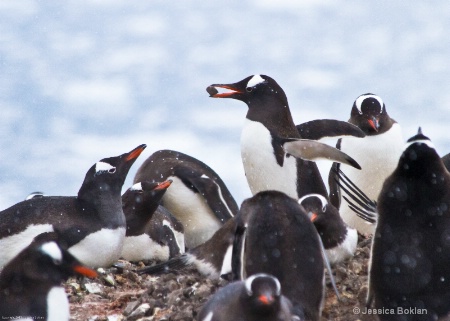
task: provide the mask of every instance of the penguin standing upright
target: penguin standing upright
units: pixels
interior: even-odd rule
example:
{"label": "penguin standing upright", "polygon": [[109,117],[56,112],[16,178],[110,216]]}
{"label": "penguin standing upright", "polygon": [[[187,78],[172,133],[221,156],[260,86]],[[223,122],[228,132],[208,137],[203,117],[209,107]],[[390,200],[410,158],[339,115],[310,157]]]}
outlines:
{"label": "penguin standing upright", "polygon": [[423,135],[420,130],[418,134],[409,139],[394,172],[386,179],[378,199],[378,221],[373,240],[369,286],[369,304],[374,298],[375,308],[395,312],[379,315],[380,320],[436,320],[450,314],[450,272],[449,268],[450,254],[450,176],[429,138]]}
{"label": "penguin standing upright", "polygon": [[319,320],[321,314],[324,286],[324,263],[318,234],[303,207],[297,203],[294,199],[279,191],[264,191],[243,202],[239,213],[236,217],[236,235],[233,247],[232,265],[233,279],[241,280],[258,273],[266,273],[277,277],[280,282],[284,295],[292,301],[294,312],[301,320]]}
{"label": "penguin standing upright", "polygon": [[[278,190],[297,200],[307,194],[316,193],[327,197],[327,191],[316,164],[310,161],[320,158],[341,162],[359,168],[358,164],[347,155],[316,141],[303,139],[301,135],[302,130],[297,128],[293,121],[286,96],[283,90],[274,79],[265,75],[253,75],[233,84],[213,84],[206,89],[212,98],[232,98],[245,102],[248,107],[245,124],[241,136],[241,155],[247,180],[252,194],[267,190]],[[319,136],[331,136],[337,132],[331,130],[327,131],[327,128],[315,128],[323,133]],[[356,127],[344,122],[338,122],[348,129],[349,134],[354,134]],[[309,132],[316,126],[309,126],[305,133]],[[228,90],[219,94],[217,88]],[[338,121],[333,121],[330,127],[334,127]],[[322,121],[321,125],[325,126],[327,121]],[[317,138],[317,135],[307,134],[312,137]]]}
{"label": "penguin standing upright", "polygon": [[[345,137],[339,140],[337,146],[340,150],[352,156],[361,166],[362,170],[356,170],[348,167],[344,168],[337,164],[333,164],[333,171],[341,169],[349,178],[358,187],[372,200],[376,200],[383,185],[384,181],[394,170],[397,165],[398,160],[402,152],[404,144],[400,125],[388,115],[384,102],[379,96],[368,93],[358,97],[353,104],[350,117],[349,122],[359,127],[366,135],[364,138]],[[333,205],[337,207],[343,219],[350,227],[355,228],[362,234],[373,234],[376,225],[369,224],[363,219],[355,215],[348,205],[348,203],[345,199],[341,199],[339,189],[334,179],[334,173],[330,173],[330,199]]]}
{"label": "penguin standing upright", "polygon": [[84,264],[93,267],[107,267],[114,263],[120,256],[125,236],[126,224],[125,217],[122,209],[121,190],[129,169],[147,145],[141,145],[129,152],[115,157],[105,158],[93,165],[88,171],[77,196],[54,196],[36,197],[16,204],[0,212],[0,267],[4,266],[16,255],[29,244],[36,235],[46,232],[56,232],[68,246],[68,251]]}
{"label": "penguin standing upright", "polygon": [[144,181],[135,184],[124,193],[122,197],[123,210],[126,218],[126,235],[122,252],[122,257],[126,260],[131,261],[150,260],[165,261],[185,251],[184,238],[184,230],[182,224],[166,209],[159,204],[162,197],[172,182],[168,180],[163,182],[152,182]]}
{"label": "penguin standing upright", "polygon": [[18,320],[69,321],[69,303],[64,288],[61,284],[71,276],[84,276],[93,277],[98,276],[96,272],[84,266],[73,256],[67,251],[55,232],[39,234],[28,246],[6,265],[0,274],[0,315],[3,319]]}
{"label": "penguin standing upright", "polygon": [[197,320],[202,321],[291,321],[293,317],[291,311],[292,307],[289,299],[282,295],[280,283],[277,278],[267,274],[256,274],[243,281],[234,282],[217,291],[217,293],[204,305],[199,314]]}
{"label": "penguin standing upright", "polygon": [[169,150],[161,150],[152,154],[140,167],[135,175],[134,182],[147,181],[157,181],[169,179],[173,181],[171,186],[163,196],[161,204],[171,212],[184,226],[186,247],[191,249],[208,240],[226,221],[234,216],[238,210],[238,205],[222,180],[209,166],[194,158],[180,152]]}

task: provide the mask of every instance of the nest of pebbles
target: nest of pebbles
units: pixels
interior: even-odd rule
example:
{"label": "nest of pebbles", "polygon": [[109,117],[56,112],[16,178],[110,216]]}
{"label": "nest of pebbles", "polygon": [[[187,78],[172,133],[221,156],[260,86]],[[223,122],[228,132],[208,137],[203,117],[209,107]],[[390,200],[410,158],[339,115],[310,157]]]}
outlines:
{"label": "nest of pebbles", "polygon": [[[125,261],[120,261],[119,266],[108,269],[99,269],[100,278],[92,280],[69,279],[65,285],[69,298],[71,314],[71,320],[108,321],[124,321],[177,320],[182,321],[195,320],[204,303],[221,287],[225,286],[229,281],[207,279],[194,270],[187,270],[177,273],[170,273],[158,276],[139,275],[135,271],[145,266],[142,262],[135,264]],[[371,240],[361,238],[354,257],[350,260],[336,265],[332,268],[340,297],[339,300],[328,281],[326,289],[322,320],[374,320],[371,316],[360,314],[364,309],[368,288],[368,265],[370,252]]]}

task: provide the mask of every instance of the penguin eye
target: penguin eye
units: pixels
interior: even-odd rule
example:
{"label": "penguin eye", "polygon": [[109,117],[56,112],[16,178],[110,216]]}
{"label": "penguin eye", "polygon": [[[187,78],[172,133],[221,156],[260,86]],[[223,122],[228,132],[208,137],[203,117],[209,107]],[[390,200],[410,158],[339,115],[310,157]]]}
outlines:
{"label": "penguin eye", "polygon": [[322,211],[325,212],[326,212],[327,206],[326,204],[324,207],[323,205]]}
{"label": "penguin eye", "polygon": [[248,92],[252,92],[253,91],[253,87],[246,87],[246,91]]}
{"label": "penguin eye", "polygon": [[116,169],[117,168],[113,167],[109,169],[108,172],[108,173],[112,174],[116,172]]}

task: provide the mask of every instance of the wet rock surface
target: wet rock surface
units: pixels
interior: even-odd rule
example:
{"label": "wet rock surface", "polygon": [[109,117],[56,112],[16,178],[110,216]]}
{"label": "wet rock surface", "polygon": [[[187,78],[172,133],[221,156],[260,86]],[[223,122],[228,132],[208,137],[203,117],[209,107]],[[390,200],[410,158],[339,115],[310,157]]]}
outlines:
{"label": "wet rock surface", "polygon": [[[135,271],[143,267],[143,263],[134,264],[124,261],[120,261],[119,266],[101,270],[97,279],[91,280],[69,279],[65,285],[69,298],[71,313],[71,320],[112,321],[187,320],[195,320],[203,304],[221,287],[226,285],[228,281],[206,279],[194,270],[189,270],[182,273],[171,273],[158,276],[138,275]],[[326,289],[322,320],[377,320],[371,316],[363,314],[368,288],[368,266],[371,242],[366,239],[361,239],[353,259],[339,264],[333,267],[333,271],[340,296],[339,300],[328,280]]]}

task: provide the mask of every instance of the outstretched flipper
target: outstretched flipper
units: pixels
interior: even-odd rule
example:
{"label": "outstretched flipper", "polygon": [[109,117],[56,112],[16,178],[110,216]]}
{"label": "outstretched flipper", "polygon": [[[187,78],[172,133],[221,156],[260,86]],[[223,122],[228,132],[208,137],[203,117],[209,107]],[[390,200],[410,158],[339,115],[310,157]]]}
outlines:
{"label": "outstretched flipper", "polygon": [[359,169],[361,169],[360,165],[351,157],[338,149],[328,145],[313,140],[289,138],[285,139],[280,138],[281,143],[285,152],[295,157],[310,161],[314,161],[322,159],[328,160],[345,164],[353,167]]}
{"label": "outstretched flipper", "polygon": [[329,137],[333,137],[352,136],[361,138],[365,136],[364,132],[358,127],[352,124],[345,121],[334,120],[328,119],[322,119],[318,120],[314,120],[297,125],[295,125],[302,139],[318,140],[324,138]]}
{"label": "outstretched flipper", "polygon": [[176,169],[175,170],[175,174],[189,187],[203,196],[208,205],[219,220],[224,223],[234,216],[236,209],[230,207],[235,204],[227,204],[220,186],[212,179],[206,175],[186,167],[181,167]]}
{"label": "outstretched flipper", "polygon": [[336,176],[335,180],[338,185],[348,196],[343,195],[343,198],[349,203],[349,207],[355,212],[357,216],[372,224],[376,223],[378,215],[377,208],[377,204],[375,200],[370,200],[364,192],[359,188],[346,176],[342,170],[332,168],[332,170]]}

